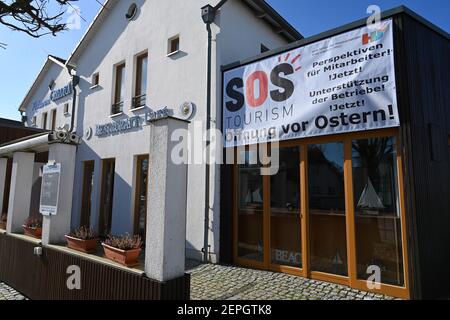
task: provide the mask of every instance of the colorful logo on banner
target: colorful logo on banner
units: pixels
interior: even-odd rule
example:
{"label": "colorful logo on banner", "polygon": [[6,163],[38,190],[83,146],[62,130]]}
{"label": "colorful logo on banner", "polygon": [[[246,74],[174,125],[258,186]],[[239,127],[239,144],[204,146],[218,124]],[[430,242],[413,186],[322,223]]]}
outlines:
{"label": "colorful logo on banner", "polygon": [[399,126],[395,82],[392,20],[387,20],[374,32],[367,26],[268,58],[224,72],[223,123],[226,147],[333,134]]}
{"label": "colorful logo on banner", "polygon": [[367,45],[367,44],[375,42],[381,40],[386,32],[387,26],[386,24],[383,24],[379,29],[373,32],[363,34],[362,41],[363,45]]}

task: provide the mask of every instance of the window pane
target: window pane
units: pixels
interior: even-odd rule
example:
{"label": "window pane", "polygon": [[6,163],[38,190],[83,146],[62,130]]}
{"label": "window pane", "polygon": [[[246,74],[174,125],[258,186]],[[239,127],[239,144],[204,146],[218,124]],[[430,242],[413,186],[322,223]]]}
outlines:
{"label": "window pane", "polygon": [[84,169],[83,183],[82,200],[82,206],[80,226],[90,227],[91,209],[93,199],[94,177],[94,171],[95,161],[87,161],[83,163]]}
{"label": "window pane", "polygon": [[179,50],[179,39],[178,37],[171,40],[171,53],[173,53]]}
{"label": "window pane", "polygon": [[137,171],[138,175],[137,180],[137,189],[136,218],[136,228],[135,232],[140,235],[145,239],[146,229],[147,205],[147,193],[148,177],[149,163],[149,159],[146,155],[146,157],[138,157],[138,166]]}
{"label": "window pane", "polygon": [[270,221],[271,251],[271,262],[275,264],[291,266],[300,268],[302,266],[301,245],[300,195],[300,151],[298,147],[280,149],[279,169],[277,174],[271,177],[271,183],[270,187],[271,193],[271,217]]}
{"label": "window pane", "polygon": [[123,102],[125,93],[124,92],[124,88],[125,68],[125,63],[121,65],[117,66],[116,73],[116,90],[115,103]]}
{"label": "window pane", "polygon": [[100,236],[106,236],[110,233],[112,224],[112,213],[113,207],[114,189],[115,167],[115,159],[108,159],[106,160],[102,160],[102,165],[103,169],[102,180],[101,203],[100,215],[99,232]]}
{"label": "window pane", "polygon": [[46,129],[47,127],[47,113],[45,113],[43,114],[42,129]]}
{"label": "window pane", "polygon": [[310,261],[312,270],[340,275],[348,275],[347,260],[345,204],[344,173],[344,151],[342,143],[329,143],[331,144],[311,145],[308,148],[308,164],[310,235]]}
{"label": "window pane", "polygon": [[371,275],[367,273],[367,268],[373,265],[379,267],[381,272],[381,283],[404,286],[401,226],[398,189],[398,176],[396,160],[395,138],[389,137],[353,141],[353,177],[355,208],[356,250],[358,279],[366,279]]}
{"label": "window pane", "polygon": [[140,56],[137,59],[136,83],[136,89],[135,96],[138,97],[146,94],[147,82],[147,60],[148,62],[147,54]]}
{"label": "window pane", "polygon": [[238,231],[238,257],[260,261],[264,261],[263,238],[263,177],[260,173],[260,164],[251,164],[249,159],[254,156],[254,152],[245,152],[246,164],[238,167]]}
{"label": "window pane", "polygon": [[147,60],[148,62],[147,56],[146,56],[142,58],[141,65],[141,76],[140,93],[138,94],[143,95],[147,94],[146,93],[147,83]]}

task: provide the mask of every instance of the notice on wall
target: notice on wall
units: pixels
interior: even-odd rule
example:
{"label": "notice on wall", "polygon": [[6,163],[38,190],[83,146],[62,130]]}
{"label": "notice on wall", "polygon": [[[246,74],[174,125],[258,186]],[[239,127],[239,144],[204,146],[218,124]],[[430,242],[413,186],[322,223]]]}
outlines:
{"label": "notice on wall", "polygon": [[224,72],[223,123],[225,147],[230,147],[270,141],[278,141],[374,129],[396,127],[400,125],[397,106],[392,20],[385,20],[376,25],[355,30],[311,44],[250,64]]}
{"label": "notice on wall", "polygon": [[50,164],[44,166],[43,170],[40,203],[40,214],[48,216],[57,214],[57,209],[59,197],[59,192],[61,169],[61,164]]}

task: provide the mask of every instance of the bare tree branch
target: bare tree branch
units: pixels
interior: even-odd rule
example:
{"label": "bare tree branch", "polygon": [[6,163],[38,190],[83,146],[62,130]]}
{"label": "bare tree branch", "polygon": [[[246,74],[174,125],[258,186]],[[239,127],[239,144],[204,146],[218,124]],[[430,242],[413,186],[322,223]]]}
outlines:
{"label": "bare tree branch", "polygon": [[71,6],[71,2],[75,2],[79,0],[0,0],[0,24],[6,26],[15,31],[23,32],[35,38],[38,38],[48,34],[56,35],[58,33],[66,29],[66,25],[62,20],[68,6]]}

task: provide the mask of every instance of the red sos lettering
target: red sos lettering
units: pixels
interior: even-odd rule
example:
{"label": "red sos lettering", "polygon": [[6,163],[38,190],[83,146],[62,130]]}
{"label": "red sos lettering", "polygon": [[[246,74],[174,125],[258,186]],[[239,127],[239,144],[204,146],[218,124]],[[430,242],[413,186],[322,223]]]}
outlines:
{"label": "red sos lettering", "polygon": [[231,112],[235,112],[240,110],[244,106],[245,102],[251,107],[255,108],[259,107],[265,103],[269,96],[275,102],[281,102],[285,101],[291,97],[294,91],[294,83],[286,77],[294,73],[295,71],[293,66],[288,63],[283,63],[276,66],[270,73],[270,83],[277,88],[269,92],[269,76],[263,71],[256,71],[249,75],[245,81],[245,91],[243,94],[240,89],[244,88],[244,79],[237,77],[230,80],[226,87],[226,94],[233,100],[226,102],[226,108]]}

